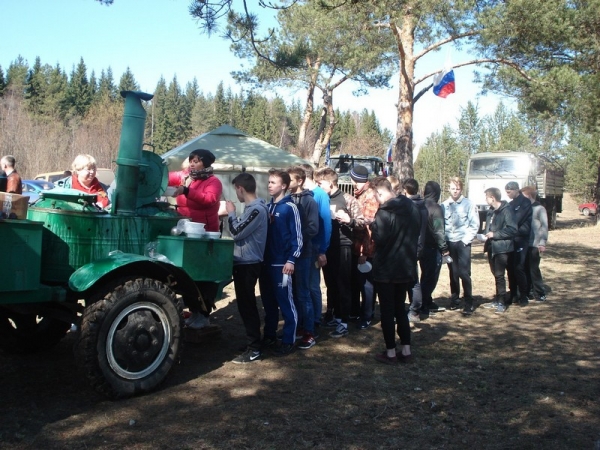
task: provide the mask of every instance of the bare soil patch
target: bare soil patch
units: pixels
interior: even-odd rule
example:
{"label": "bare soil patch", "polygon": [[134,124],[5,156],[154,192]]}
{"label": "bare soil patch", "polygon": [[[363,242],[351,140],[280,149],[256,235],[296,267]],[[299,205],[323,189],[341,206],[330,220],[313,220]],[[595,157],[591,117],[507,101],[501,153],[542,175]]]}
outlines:
{"label": "bare soil patch", "polygon": [[[600,445],[600,374],[598,274],[600,270],[600,227],[591,227],[593,218],[580,216],[573,201],[565,201],[565,212],[559,216],[559,229],[552,231],[542,268],[548,290],[548,301],[522,308],[512,307],[502,316],[479,307],[470,319],[449,310],[414,326],[412,335],[415,364],[392,367],[375,362],[373,355],[384,348],[379,322],[366,331],[352,329],[348,337],[336,340],[323,333],[316,346],[281,359],[267,354],[262,361],[241,366],[230,362],[245,340],[232,289],[228,289],[212,320],[223,328],[221,335],[201,344],[187,344],[182,361],[159,391],[145,396],[119,401],[108,401],[93,392],[75,370],[71,335],[50,352],[24,357],[0,354],[0,449],[120,448],[145,449],[164,448],[201,449],[244,448],[279,449],[285,448],[346,449],[465,449],[593,449]],[[494,282],[479,244],[473,247],[474,292],[479,303],[491,300]],[[448,305],[448,270],[443,269],[435,295],[439,304]]]}

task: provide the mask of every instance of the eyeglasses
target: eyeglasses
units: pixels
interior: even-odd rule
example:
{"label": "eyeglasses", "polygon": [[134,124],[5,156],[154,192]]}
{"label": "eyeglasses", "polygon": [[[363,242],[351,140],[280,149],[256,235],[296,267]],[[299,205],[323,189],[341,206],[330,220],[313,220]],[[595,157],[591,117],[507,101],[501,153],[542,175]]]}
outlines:
{"label": "eyeglasses", "polygon": [[97,169],[95,168],[83,168],[85,169],[81,169],[80,172],[83,172],[92,173],[96,172]]}

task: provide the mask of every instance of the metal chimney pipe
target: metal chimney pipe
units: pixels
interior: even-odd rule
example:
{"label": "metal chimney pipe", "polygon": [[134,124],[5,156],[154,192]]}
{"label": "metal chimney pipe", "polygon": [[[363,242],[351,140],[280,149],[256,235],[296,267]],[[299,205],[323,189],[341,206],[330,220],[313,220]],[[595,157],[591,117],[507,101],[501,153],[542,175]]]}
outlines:
{"label": "metal chimney pipe", "polygon": [[125,98],[125,103],[119,148],[117,159],[116,189],[112,199],[112,214],[123,215],[135,215],[136,211],[138,192],[140,164],[142,160],[142,151],[145,127],[146,113],[141,101],[150,101],[154,95],[136,91],[122,91],[121,96]]}

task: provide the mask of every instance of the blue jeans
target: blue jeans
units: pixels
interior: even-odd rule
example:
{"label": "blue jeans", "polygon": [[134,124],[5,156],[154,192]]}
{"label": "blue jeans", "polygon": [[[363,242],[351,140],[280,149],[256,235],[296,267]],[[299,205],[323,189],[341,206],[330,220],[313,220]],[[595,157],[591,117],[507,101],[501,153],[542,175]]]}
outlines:
{"label": "blue jeans", "polygon": [[298,314],[298,323],[307,333],[314,334],[314,320],[313,305],[311,296],[310,285],[311,264],[314,265],[311,257],[301,258],[296,259],[294,273],[295,284],[294,295],[294,301]]}

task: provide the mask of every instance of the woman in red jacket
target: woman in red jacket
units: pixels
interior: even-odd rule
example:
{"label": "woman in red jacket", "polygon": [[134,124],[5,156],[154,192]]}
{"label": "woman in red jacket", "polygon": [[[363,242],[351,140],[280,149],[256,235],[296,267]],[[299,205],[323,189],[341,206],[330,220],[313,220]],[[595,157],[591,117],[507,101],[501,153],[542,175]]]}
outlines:
{"label": "woman in red jacket", "polygon": [[186,216],[191,217],[192,221],[205,224],[205,231],[219,231],[219,219],[218,214],[222,192],[222,186],[221,182],[213,173],[212,165],[216,159],[213,153],[205,149],[199,149],[191,152],[189,156],[189,178],[187,186],[180,185],[172,196],[177,197],[178,212]]}

